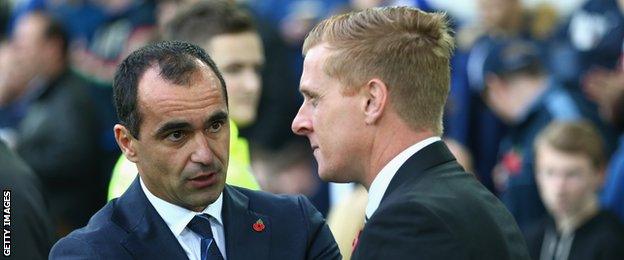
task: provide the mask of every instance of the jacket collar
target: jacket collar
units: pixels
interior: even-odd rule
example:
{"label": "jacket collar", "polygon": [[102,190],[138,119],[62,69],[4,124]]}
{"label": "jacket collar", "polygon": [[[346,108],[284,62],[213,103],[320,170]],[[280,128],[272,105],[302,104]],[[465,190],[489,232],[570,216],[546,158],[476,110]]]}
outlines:
{"label": "jacket collar", "polygon": [[269,259],[270,239],[272,226],[271,219],[267,216],[256,212],[251,209],[249,205],[249,198],[236,188],[226,185],[224,191],[223,219],[225,231],[227,259]]}
{"label": "jacket collar", "polygon": [[[148,200],[141,188],[138,176],[125,193],[118,199],[114,201],[112,221],[127,232],[128,236],[122,239],[121,244],[134,258],[161,259],[187,259],[187,255],[167,225]],[[270,239],[272,226],[271,219],[267,216],[256,212],[249,208],[249,199],[245,194],[226,184],[223,195],[223,212],[222,212],[226,243],[226,253],[228,259],[269,259]]]}
{"label": "jacket collar", "polygon": [[128,189],[118,200],[114,201],[112,221],[129,234],[120,241],[122,245],[134,258],[153,259],[187,259],[187,255],[167,225],[148,200],[141,188],[138,177],[137,177]]}
{"label": "jacket collar", "polygon": [[382,202],[394,191],[409,180],[413,178],[418,180],[423,178],[427,170],[438,165],[455,160],[455,158],[444,143],[443,141],[437,141],[425,147],[410,157],[399,169],[391,181],[382,198]]}

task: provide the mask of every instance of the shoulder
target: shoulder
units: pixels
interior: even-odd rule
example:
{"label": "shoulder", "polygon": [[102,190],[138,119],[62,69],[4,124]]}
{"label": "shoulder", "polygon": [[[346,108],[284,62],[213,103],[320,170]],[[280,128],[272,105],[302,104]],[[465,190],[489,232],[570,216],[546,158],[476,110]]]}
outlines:
{"label": "shoulder", "polygon": [[247,210],[252,212],[256,215],[262,215],[267,217],[268,221],[267,225],[271,225],[271,237],[277,244],[272,245],[276,248],[284,248],[273,258],[298,259],[339,259],[340,256],[338,247],[321,213],[317,211],[307,198],[301,195],[277,195],[260,191],[255,191],[238,187],[226,186],[226,191],[230,193],[230,197],[236,196],[240,198],[246,196],[247,204]]}
{"label": "shoulder", "polygon": [[80,258],[99,259],[101,258],[97,252],[97,248],[87,240],[79,237],[73,236],[70,235],[59,240],[53,247],[49,255],[49,259],[53,259],[76,258]]}
{"label": "shoulder", "polygon": [[614,214],[608,211],[603,210],[580,229],[587,228],[586,232],[590,232],[602,237],[601,241],[609,241],[619,245],[624,245],[624,226]]}
{"label": "shoulder", "polygon": [[258,191],[234,186],[230,186],[234,191],[239,192],[246,196],[249,200],[249,209],[259,213],[272,216],[277,215],[284,216],[284,214],[299,215],[308,215],[312,212],[316,212],[315,208],[305,196],[301,195],[282,195],[274,194],[262,191]]}
{"label": "shoulder", "polygon": [[368,228],[374,228],[379,227],[385,229],[395,227],[402,229],[410,229],[414,232],[418,233],[422,229],[426,229],[430,231],[434,229],[440,232],[451,233],[452,229],[447,225],[447,221],[443,209],[442,203],[435,203],[430,200],[418,198],[409,195],[407,196],[401,196],[401,199],[397,198],[386,202],[378,208],[374,215],[370,218],[367,224]]}
{"label": "shoulder", "polygon": [[101,257],[104,250],[108,250],[119,244],[123,237],[127,232],[123,230],[111,220],[115,201],[111,201],[93,216],[85,227],[75,230],[65,237],[59,240],[53,247],[50,253],[50,259],[60,258],[59,259],[71,257],[90,258],[97,258]]}
{"label": "shoulder", "polygon": [[[454,252],[460,255],[478,256],[480,252],[502,257],[506,254],[519,256],[526,255],[525,243],[515,221],[499,200],[479,183],[473,176],[463,172],[453,171],[436,172],[416,183],[406,183],[384,199],[374,215],[370,219],[364,230],[364,234],[377,243],[386,243],[397,240],[393,243],[410,245],[412,251],[417,250],[433,250],[432,254],[440,252]],[[396,237],[396,233],[402,233],[401,237]]]}
{"label": "shoulder", "polygon": [[577,242],[585,248],[582,250],[591,255],[592,256],[587,258],[602,259],[622,259],[624,256],[624,228],[617,218],[609,212],[605,211],[601,211],[601,212],[575,231],[575,242]]}
{"label": "shoulder", "polygon": [[468,252],[465,244],[460,241],[454,231],[438,213],[427,205],[413,199],[412,201],[396,201],[379,208],[377,212],[368,220],[359,238],[357,248],[354,253],[354,259],[402,259],[416,255],[429,259],[462,259],[462,256],[467,256]]}

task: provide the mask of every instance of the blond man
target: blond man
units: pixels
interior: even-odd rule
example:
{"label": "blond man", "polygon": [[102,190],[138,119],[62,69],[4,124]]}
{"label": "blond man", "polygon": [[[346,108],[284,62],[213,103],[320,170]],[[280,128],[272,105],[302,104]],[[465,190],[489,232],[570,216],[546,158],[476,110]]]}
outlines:
{"label": "blond man", "polygon": [[322,22],[311,31],[304,44],[305,61],[300,86],[304,101],[292,125],[293,132],[308,137],[318,164],[319,174],[323,180],[337,182],[356,182],[362,184],[369,192],[366,214],[366,223],[354,245],[353,259],[527,259],[528,255],[525,244],[516,224],[501,202],[460,166],[440,138],[442,131],[442,113],[449,89],[449,61],[453,48],[453,40],[449,33],[446,17],[442,14],[431,14],[407,7],[368,9],[360,12],[334,16]]}

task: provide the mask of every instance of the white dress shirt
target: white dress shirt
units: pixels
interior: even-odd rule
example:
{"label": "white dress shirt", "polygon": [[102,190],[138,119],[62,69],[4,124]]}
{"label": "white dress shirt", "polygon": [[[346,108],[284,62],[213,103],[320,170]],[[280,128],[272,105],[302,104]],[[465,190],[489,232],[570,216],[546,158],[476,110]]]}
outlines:
{"label": "white dress shirt", "polygon": [[201,260],[201,237],[189,229],[187,225],[195,215],[207,213],[211,216],[210,221],[212,233],[215,241],[224,259],[226,259],[224,228],[221,215],[223,202],[223,193],[221,193],[216,201],[207,207],[201,212],[195,212],[170,203],[159,198],[152,194],[147,188],[141,178],[140,181],[141,187],[147,198],[165,222],[176,238],[190,260]]}
{"label": "white dress shirt", "polygon": [[382,198],[387,189],[389,184],[400,167],[413,155],[425,147],[437,141],[441,141],[441,137],[431,137],[421,141],[407,148],[396,156],[385,165],[374,179],[369,189],[368,201],[366,207],[366,219],[369,219],[375,212],[379,206]]}

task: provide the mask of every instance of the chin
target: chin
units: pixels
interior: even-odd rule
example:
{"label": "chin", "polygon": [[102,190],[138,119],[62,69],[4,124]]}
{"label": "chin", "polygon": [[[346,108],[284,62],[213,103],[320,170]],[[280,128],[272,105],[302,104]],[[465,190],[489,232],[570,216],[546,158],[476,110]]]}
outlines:
{"label": "chin", "polygon": [[221,193],[220,191],[210,189],[212,190],[208,191],[205,191],[201,194],[196,194],[196,196],[194,199],[195,205],[200,206],[204,206],[204,207],[213,203],[216,201]]}
{"label": "chin", "polygon": [[326,182],[343,183],[348,183],[353,181],[339,174],[338,173],[338,172],[319,171],[319,178],[324,181]]}

